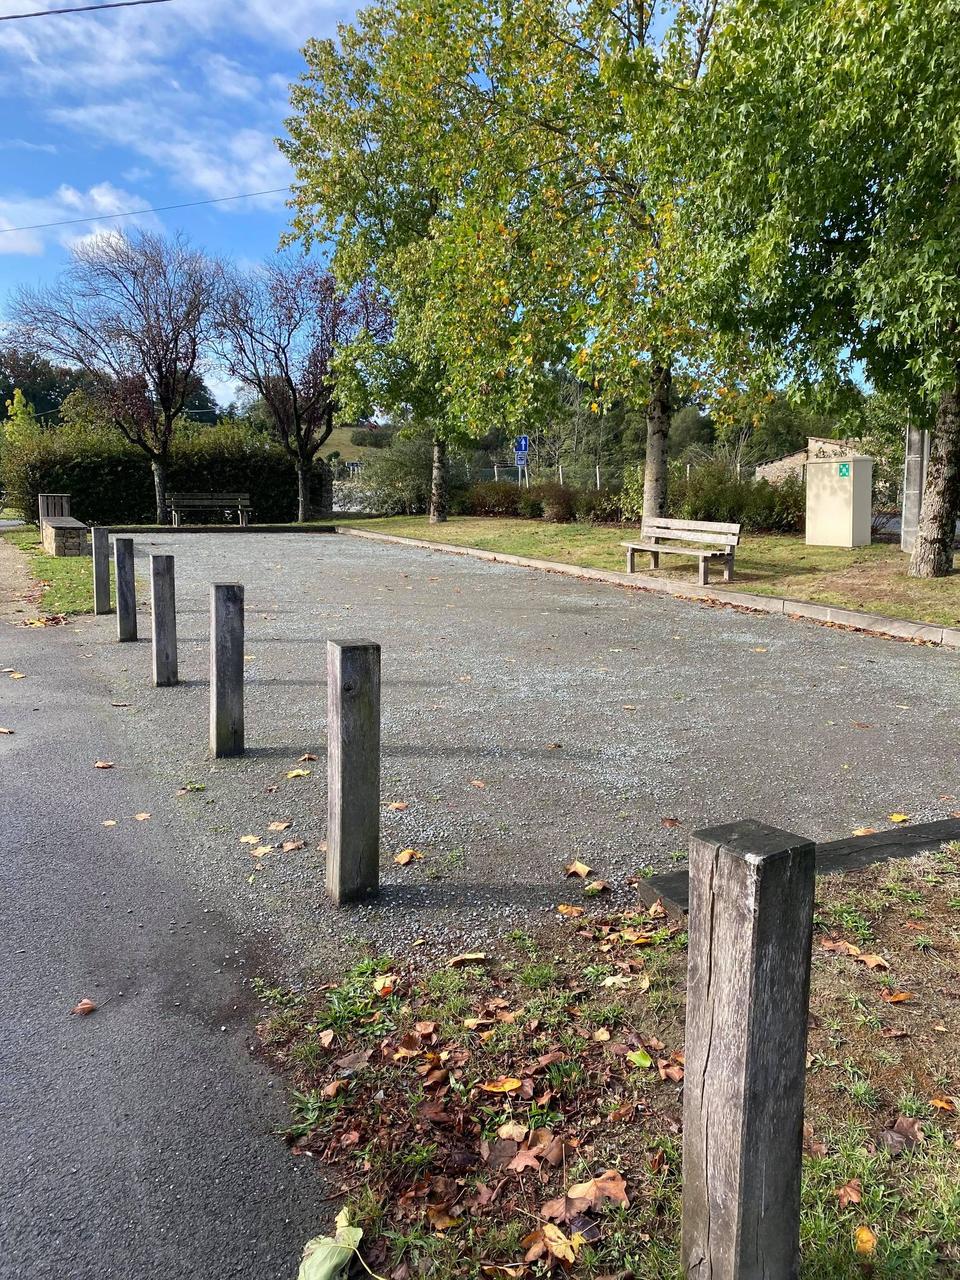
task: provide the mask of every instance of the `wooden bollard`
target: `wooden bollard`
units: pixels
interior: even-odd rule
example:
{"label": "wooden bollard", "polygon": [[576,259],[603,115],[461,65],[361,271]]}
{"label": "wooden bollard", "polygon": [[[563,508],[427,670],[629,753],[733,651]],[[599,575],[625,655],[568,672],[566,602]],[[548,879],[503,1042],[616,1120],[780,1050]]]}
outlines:
{"label": "wooden bollard", "polygon": [[93,590],[94,602],[94,613],[98,615],[110,614],[111,610],[110,587],[110,561],[109,528],[95,525],[92,529]]}
{"label": "wooden bollard", "polygon": [[244,716],[243,693],[244,663],[244,587],[239,583],[211,585],[210,692],[210,752],[216,758],[242,755],[244,750]]}
{"label": "wooden bollard", "polygon": [[129,537],[117,537],[114,541],[118,641],[137,641],[137,613],[134,562],[134,539]]}
{"label": "wooden bollard", "polygon": [[379,886],[380,784],[380,645],[372,642],[329,642],[327,646],[327,680],[328,800],[326,882],[327,893],[337,905],[376,895]]}
{"label": "wooden bollard", "polygon": [[795,1280],[799,1272],[799,1236],[802,1136],[816,847],[806,839],[760,823],[745,821],[694,832],[690,846],[690,893],[684,1101],[682,1263],[687,1280]]}
{"label": "wooden bollard", "polygon": [[156,687],[170,687],[178,684],[178,664],[174,556],[153,554],[150,556],[151,572],[152,639],[153,655],[153,680]]}

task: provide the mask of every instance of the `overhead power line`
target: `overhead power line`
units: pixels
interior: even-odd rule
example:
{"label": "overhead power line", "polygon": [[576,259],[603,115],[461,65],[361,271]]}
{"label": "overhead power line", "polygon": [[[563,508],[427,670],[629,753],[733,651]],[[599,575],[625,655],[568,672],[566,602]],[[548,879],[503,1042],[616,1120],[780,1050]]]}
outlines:
{"label": "overhead power line", "polygon": [[170,0],[110,0],[110,2],[93,5],[76,6],[65,8],[34,11],[16,14],[0,15],[0,21],[85,12],[126,7],[134,7],[143,5],[172,2]]}
{"label": "overhead power line", "polygon": [[183,209],[283,193],[289,188],[279,188],[249,193],[241,193],[226,197],[212,198],[199,201],[160,206],[107,214],[89,216],[17,227],[0,227],[0,234],[54,228],[103,220],[115,219]]}

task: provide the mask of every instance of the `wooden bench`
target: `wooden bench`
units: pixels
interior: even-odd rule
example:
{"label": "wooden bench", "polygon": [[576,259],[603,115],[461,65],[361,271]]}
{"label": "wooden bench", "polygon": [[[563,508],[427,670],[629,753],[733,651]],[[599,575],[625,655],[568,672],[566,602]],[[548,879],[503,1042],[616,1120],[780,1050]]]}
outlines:
{"label": "wooden bench", "polygon": [[180,526],[183,512],[211,510],[220,510],[225,511],[235,509],[238,513],[240,526],[248,525],[251,506],[249,495],[240,493],[186,493],[168,495],[167,503],[171,512],[173,525]]}
{"label": "wooden bench", "polygon": [[[650,568],[658,568],[660,554],[676,554],[697,557],[699,561],[699,585],[708,585],[708,568],[711,560],[720,559],[723,563],[723,581],[732,582],[735,549],[739,542],[741,525],[732,523],[700,522],[656,517],[642,520],[641,541],[620,543],[627,548],[627,573],[635,573],[635,558],[638,550],[650,553]],[[665,545],[664,541],[687,543],[691,545]]]}

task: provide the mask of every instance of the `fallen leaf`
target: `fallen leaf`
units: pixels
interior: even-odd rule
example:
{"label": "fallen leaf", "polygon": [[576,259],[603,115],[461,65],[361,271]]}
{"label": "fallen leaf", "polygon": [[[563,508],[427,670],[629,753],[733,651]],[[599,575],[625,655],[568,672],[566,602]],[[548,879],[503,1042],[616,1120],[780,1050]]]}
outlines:
{"label": "fallen leaf", "polygon": [[288,771],[286,774],[287,779],[294,779],[303,778],[311,776],[311,769],[306,769],[299,768]]}
{"label": "fallen leaf", "polygon": [[105,828],[115,827],[117,824],[117,820],[104,820],[102,824]]}
{"label": "fallen leaf", "polygon": [[487,961],[487,953],[477,952],[463,953],[449,959],[447,963],[449,967],[459,967],[471,964],[480,964]]}
{"label": "fallen leaf", "polygon": [[661,826],[665,828],[675,828],[681,826],[682,824],[681,820],[675,817],[661,817]]}
{"label": "fallen leaf", "polygon": [[89,998],[84,998],[73,1007],[70,1012],[80,1016],[87,1016],[96,1011],[97,1007]]}
{"label": "fallen leaf", "polygon": [[414,860],[421,860],[425,856],[422,852],[412,848],[407,848],[400,851],[394,858],[394,862],[401,866],[405,866]]}
{"label": "fallen leaf", "polygon": [[862,1226],[856,1229],[854,1236],[854,1243],[855,1251],[861,1255],[870,1255],[874,1252],[877,1242],[877,1236],[868,1226]]}
{"label": "fallen leaf", "polygon": [[268,831],[279,832],[287,830],[293,825],[291,821],[273,821],[268,826]]}
{"label": "fallen leaf", "polygon": [[515,1092],[521,1088],[522,1082],[519,1078],[506,1076],[492,1081],[482,1083],[478,1086],[482,1091],[490,1093],[510,1093]]}
{"label": "fallen leaf", "polygon": [[565,875],[569,877],[574,876],[584,878],[591,873],[591,868],[582,862],[576,860],[565,866]]}
{"label": "fallen leaf", "polygon": [[938,1097],[930,1100],[930,1106],[935,1109],[947,1113],[954,1113],[957,1109],[955,1102],[951,1099],[942,1097]]}
{"label": "fallen leaf", "polygon": [[298,851],[306,848],[306,842],[301,840],[289,840],[282,843],[282,852],[287,852]]}
{"label": "fallen leaf", "polygon": [[240,837],[240,843],[251,845],[258,845],[261,839],[259,835],[249,834]]}
{"label": "fallen leaf", "polygon": [[602,1174],[588,1181],[570,1186],[567,1191],[567,1199],[571,1201],[584,1201],[587,1207],[596,1208],[608,1200],[626,1207],[630,1206],[624,1179],[616,1170],[608,1169]]}
{"label": "fallen leaf", "polygon": [[852,1179],[838,1189],[833,1193],[839,1198],[840,1209],[845,1209],[852,1204],[860,1204],[862,1197],[862,1182],[858,1179]]}
{"label": "fallen leaf", "polygon": [[872,827],[858,827],[853,830],[852,834],[856,837],[862,837],[877,834],[877,829]]}
{"label": "fallen leaf", "polygon": [[826,951],[836,954],[845,955],[853,957],[861,957],[861,950],[853,944],[843,940],[823,939],[821,942],[821,948]]}
{"label": "fallen leaf", "polygon": [[15,680],[19,680],[25,678],[25,673],[14,671],[9,674],[9,678]]}
{"label": "fallen leaf", "polygon": [[653,1064],[653,1059],[644,1049],[639,1049],[626,1055],[626,1061],[635,1067],[642,1069],[652,1068]]}
{"label": "fallen leaf", "polygon": [[6,727],[0,727],[0,736],[11,736],[14,734],[14,730],[10,728]]}
{"label": "fallen leaf", "polygon": [[355,1073],[368,1065],[373,1052],[372,1047],[348,1054],[336,1060],[334,1064],[340,1073],[347,1076]]}
{"label": "fallen leaf", "polygon": [[390,811],[400,812],[406,810],[408,807],[408,802],[400,801],[391,802],[387,807]]}
{"label": "fallen leaf", "polygon": [[298,763],[314,762],[318,760],[318,758],[315,754],[309,753],[305,753],[298,759]]}
{"label": "fallen leaf", "polygon": [[889,815],[889,820],[895,823],[907,823],[910,819],[910,815],[899,813],[893,813]]}
{"label": "fallen leaf", "polygon": [[473,779],[470,781],[470,785],[478,789],[485,789],[487,785],[485,781],[478,779]]}
{"label": "fallen leaf", "polygon": [[522,1240],[521,1246],[527,1249],[524,1260],[528,1262],[535,1261],[545,1256],[565,1263],[575,1263],[578,1246],[574,1238],[569,1238],[557,1227],[550,1223],[544,1223]]}
{"label": "fallen leaf", "polygon": [[203,792],[207,789],[205,784],[190,781],[177,790],[177,796],[181,796],[192,793],[199,792]]}
{"label": "fallen leaf", "polygon": [[597,896],[602,893],[611,891],[611,886],[607,881],[598,879],[584,886],[584,895],[591,897]]}
{"label": "fallen leaf", "polygon": [[924,1141],[924,1135],[920,1122],[916,1118],[900,1115],[892,1127],[883,1129],[879,1135],[879,1142],[892,1158],[899,1155],[905,1150],[910,1149]]}
{"label": "fallen leaf", "polygon": [[343,1275],[356,1254],[363,1234],[362,1228],[350,1226],[348,1210],[344,1208],[336,1217],[336,1232],[334,1237],[324,1236],[312,1238],[305,1246],[297,1280],[334,1280]]}
{"label": "fallen leaf", "polygon": [[611,1038],[609,1029],[602,1027],[594,1031],[592,1035],[592,1040],[601,1043],[608,1042]]}
{"label": "fallen leaf", "polygon": [[152,815],[148,812],[144,812],[138,813],[134,815],[135,819],[140,822],[150,819]]}
{"label": "fallen leaf", "polygon": [[397,981],[396,975],[389,974],[376,977],[373,983],[373,988],[379,996],[385,998],[393,994]]}
{"label": "fallen leaf", "polygon": [[566,903],[559,903],[556,909],[560,915],[570,918],[578,917],[584,915],[584,908]]}
{"label": "fallen leaf", "polygon": [[262,844],[252,850],[252,856],[257,857],[262,857],[274,851],[274,846],[270,844]]}
{"label": "fallen leaf", "polygon": [[95,763],[95,769],[104,770],[108,770],[115,767],[113,761],[97,760]]}
{"label": "fallen leaf", "polygon": [[545,744],[545,749],[550,750],[557,750],[562,749],[562,744],[558,742],[553,742]]}
{"label": "fallen leaf", "polygon": [[908,1002],[914,998],[913,994],[905,991],[891,991],[885,988],[879,992],[881,1000],[887,1003],[896,1004]]}
{"label": "fallen leaf", "polygon": [[879,955],[870,953],[871,954],[862,954],[855,957],[858,963],[862,963],[868,968],[872,970],[880,969],[885,970],[889,970],[889,964],[884,958]]}

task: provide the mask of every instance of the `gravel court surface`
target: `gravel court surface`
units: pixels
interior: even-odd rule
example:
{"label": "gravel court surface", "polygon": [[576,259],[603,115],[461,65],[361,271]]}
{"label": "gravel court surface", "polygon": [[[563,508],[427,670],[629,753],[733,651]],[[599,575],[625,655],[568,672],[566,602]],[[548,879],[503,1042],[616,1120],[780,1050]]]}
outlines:
{"label": "gravel court surface", "polygon": [[[144,777],[144,803],[169,830],[171,855],[244,922],[268,933],[292,967],[341,963],[350,949],[368,941],[387,953],[422,938],[430,952],[490,943],[506,931],[534,923],[560,901],[580,901],[580,884],[563,879],[563,864],[579,857],[629,902],[627,879],[645,867],[671,867],[696,827],[752,816],[818,839],[836,838],[861,825],[882,826],[894,810],[928,821],[958,807],[958,656],[764,615],[752,615],[466,558],[333,535],[149,535],[136,540],[138,577],[146,588],[150,551],[176,556],[182,685],[170,691],[151,688],[149,643],[116,646],[112,618],[83,620],[65,641],[109,678],[114,700],[132,704],[113,713],[129,764]],[[383,646],[382,895],[376,904],[338,911],[324,901],[322,842],[325,824],[325,643],[328,638],[377,640]],[[209,583],[240,580],[246,584],[246,757],[214,764],[207,759]],[[303,838],[307,849],[253,859],[242,834],[257,834],[267,843]],[[307,779],[285,778],[305,751],[318,756]],[[399,868],[392,855],[411,845],[427,855]],[[205,792],[175,797],[187,781],[205,783]],[[284,834],[266,830],[274,819],[294,822]],[[149,638],[149,615],[141,608],[141,636]]]}

